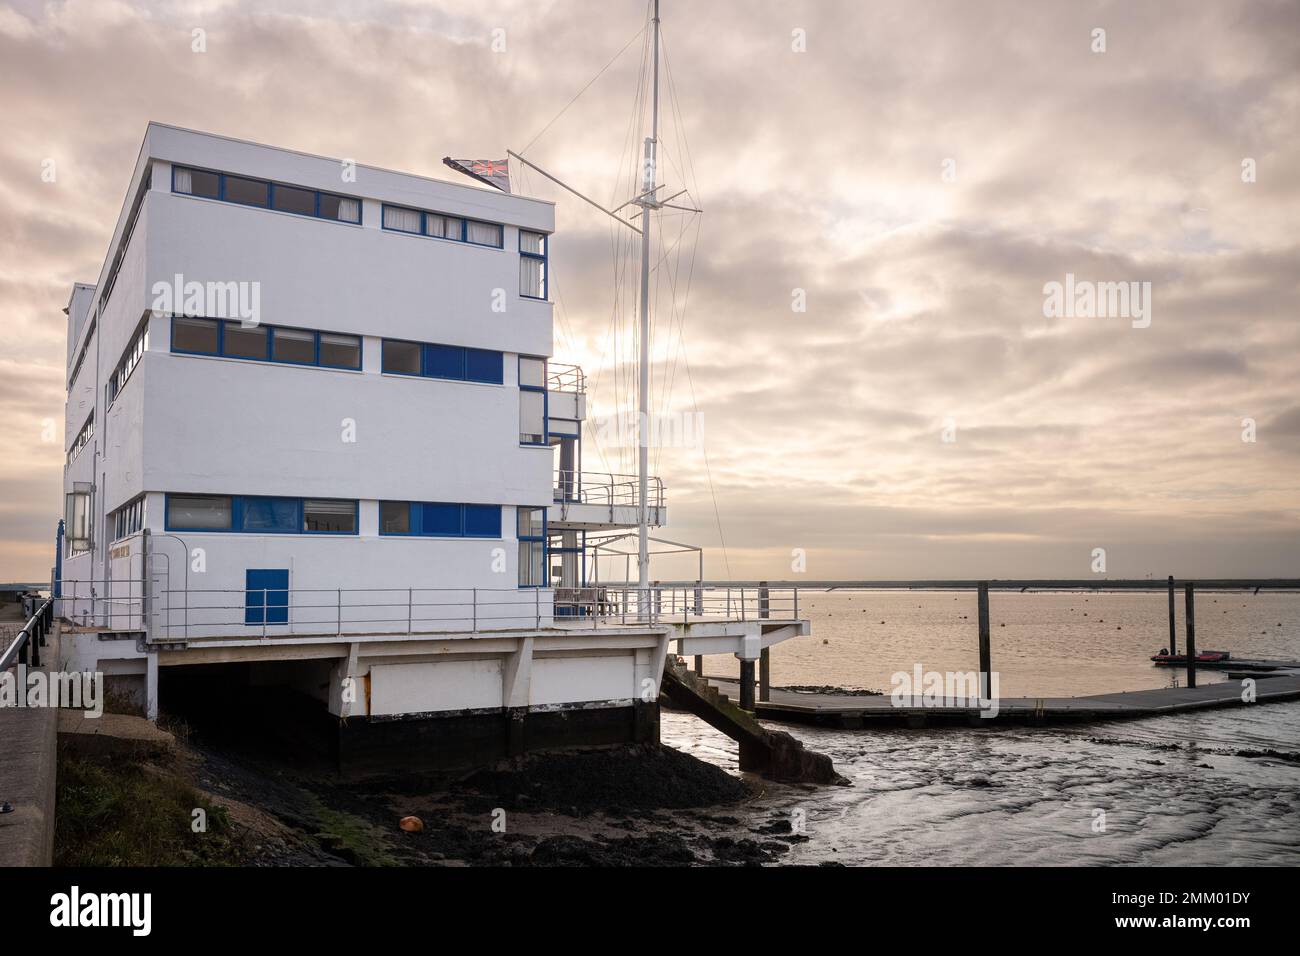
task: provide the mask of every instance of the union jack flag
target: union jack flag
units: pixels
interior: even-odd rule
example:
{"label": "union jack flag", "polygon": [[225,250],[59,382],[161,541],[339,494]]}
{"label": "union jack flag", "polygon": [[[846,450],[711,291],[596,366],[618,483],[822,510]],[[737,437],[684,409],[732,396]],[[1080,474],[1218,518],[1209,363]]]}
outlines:
{"label": "union jack flag", "polygon": [[443,162],[449,167],[510,194],[508,159],[492,160],[454,159],[445,156]]}

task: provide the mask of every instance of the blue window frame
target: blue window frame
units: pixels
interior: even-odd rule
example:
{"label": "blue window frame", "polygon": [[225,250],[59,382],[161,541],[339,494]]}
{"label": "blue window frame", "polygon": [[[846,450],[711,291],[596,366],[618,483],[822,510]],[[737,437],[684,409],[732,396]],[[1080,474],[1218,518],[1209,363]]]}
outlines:
{"label": "blue window frame", "polygon": [[242,328],[238,322],[197,317],[173,315],[171,321],[171,352],[179,354],[206,355],[244,360],[352,370],[361,370],[363,342],[361,336],[287,327],[264,325]]}
{"label": "blue window frame", "polygon": [[320,499],[261,496],[197,495],[168,493],[165,499],[164,523],[167,531],[269,534],[358,535],[358,502],[354,499]]}
{"label": "blue window frame", "polygon": [[382,370],[387,373],[491,384],[504,384],[504,353],[491,350],[389,339],[382,341]]}
{"label": "blue window frame", "polygon": [[520,296],[527,298],[546,300],[548,295],[548,257],[549,235],[520,229],[519,234],[520,278]]}
{"label": "blue window frame", "polygon": [[453,215],[388,204],[383,204],[381,211],[381,228],[385,230],[494,248],[504,248],[502,224],[469,219]]}
{"label": "blue window frame", "polygon": [[288,569],[246,569],[245,625],[288,624]]}
{"label": "blue window frame", "polygon": [[518,386],[520,390],[520,445],[544,446],[549,444],[548,424],[549,408],[549,398],[546,388],[547,376],[546,359],[541,357],[519,356],[518,365]]}
{"label": "blue window frame", "polygon": [[195,168],[173,165],[172,170],[172,193],[274,210],[309,217],[355,224],[362,224],[361,199],[283,183]]}
{"label": "blue window frame", "polygon": [[521,507],[516,508],[517,521],[518,553],[518,584],[519,588],[536,587],[546,587],[547,553],[546,508]]}
{"label": "blue window frame", "polygon": [[383,501],[380,505],[379,534],[405,536],[502,538],[501,506],[437,502],[405,502]]}

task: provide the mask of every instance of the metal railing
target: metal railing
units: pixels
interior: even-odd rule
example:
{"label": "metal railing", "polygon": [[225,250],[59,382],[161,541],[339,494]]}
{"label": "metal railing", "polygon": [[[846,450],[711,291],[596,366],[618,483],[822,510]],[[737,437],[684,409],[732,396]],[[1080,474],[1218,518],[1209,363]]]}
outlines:
{"label": "metal railing", "polygon": [[4,671],[15,664],[20,664],[35,667],[40,666],[41,649],[45,646],[47,636],[54,623],[54,598],[45,598],[23,627],[0,656],[0,672]]}
{"label": "metal railing", "polygon": [[61,581],[63,596],[49,600],[50,612],[80,627],[145,634],[153,643],[176,643],[205,638],[312,636],[340,637],[367,634],[470,633],[583,625],[688,624],[706,621],[749,621],[798,618],[799,589],[699,586],[654,586],[641,593],[633,583],[572,588],[487,589],[483,588],[171,588],[156,576],[146,597],[113,595],[105,582]]}
{"label": "metal railing", "polygon": [[[554,500],[558,503],[562,502],[600,505],[605,506],[625,506],[640,507],[639,480],[635,475],[559,470],[554,473]],[[662,508],[664,504],[664,487],[661,477],[650,476],[647,485],[647,503],[650,508]]]}
{"label": "metal railing", "polygon": [[547,368],[547,391],[586,394],[586,381],[585,374],[580,366],[548,363]]}

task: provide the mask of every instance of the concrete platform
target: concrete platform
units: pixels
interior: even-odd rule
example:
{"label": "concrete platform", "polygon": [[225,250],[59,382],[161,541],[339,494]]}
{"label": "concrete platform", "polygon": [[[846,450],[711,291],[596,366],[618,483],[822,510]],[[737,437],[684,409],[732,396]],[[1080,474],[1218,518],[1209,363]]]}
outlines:
{"label": "concrete platform", "polygon": [[[918,727],[937,725],[992,726],[1009,723],[1032,724],[1066,723],[1150,717],[1210,708],[1252,705],[1243,702],[1241,681],[1231,681],[1190,688],[1169,688],[1076,697],[1028,698],[999,698],[997,716],[981,717],[978,706],[894,707],[890,696],[859,696],[800,693],[772,688],[769,701],[756,701],[755,714],[762,719],[854,729],[883,725]],[[1300,699],[1300,674],[1249,674],[1256,682],[1256,704]],[[709,682],[735,700],[739,697],[739,682],[733,679],[709,678]]]}

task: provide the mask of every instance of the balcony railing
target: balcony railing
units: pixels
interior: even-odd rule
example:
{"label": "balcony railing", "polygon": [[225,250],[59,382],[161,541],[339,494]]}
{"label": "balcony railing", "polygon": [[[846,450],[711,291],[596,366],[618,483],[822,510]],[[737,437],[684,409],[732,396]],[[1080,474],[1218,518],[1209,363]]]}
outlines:
{"label": "balcony railing", "polygon": [[[554,502],[559,503],[574,503],[599,505],[608,507],[617,506],[640,507],[639,478],[634,475],[559,470],[554,475]],[[664,487],[661,477],[650,476],[647,485],[647,505],[651,508],[662,508],[664,504]]]}
{"label": "balcony railing", "polygon": [[586,390],[586,379],[582,368],[576,365],[562,365],[548,362],[547,369],[547,390],[554,392],[585,394]]}

